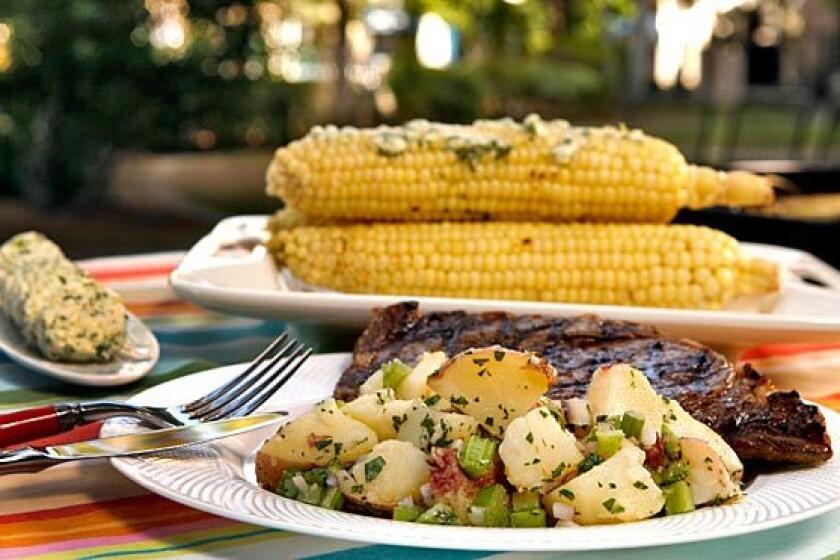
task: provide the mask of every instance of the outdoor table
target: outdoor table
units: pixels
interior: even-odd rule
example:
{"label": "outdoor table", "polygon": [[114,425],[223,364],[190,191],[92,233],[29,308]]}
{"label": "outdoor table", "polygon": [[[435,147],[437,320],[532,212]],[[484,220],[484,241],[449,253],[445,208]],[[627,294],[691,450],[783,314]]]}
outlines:
{"label": "outdoor table", "polygon": [[[593,559],[620,556],[624,559],[737,558],[779,559],[840,557],[840,509],[793,525],[745,536],[698,543],[631,550],[578,553],[505,553],[434,551],[349,542],[273,530],[233,521],[192,509],[150,493],[121,476],[107,461],[89,461],[55,467],[34,475],[9,475],[0,477],[0,558],[156,558],[161,557],[218,558],[419,558],[433,555],[437,559],[510,558],[546,558]],[[210,367],[249,360],[286,326],[281,322],[217,316],[175,299],[166,286],[166,276],[180,255],[167,254],[99,260],[93,269],[95,277],[126,291],[127,306],[151,326],[161,342],[162,358],[154,372],[137,384],[115,389],[94,389],[69,386],[28,371],[0,356],[0,409],[9,410],[43,403],[106,398],[123,398],[152,385]],[[765,347],[751,350],[747,356],[781,388],[799,387],[804,396],[840,411],[840,345]],[[293,330],[318,351],[351,351],[354,334],[311,326],[290,325]],[[99,424],[93,424],[49,441],[66,441],[97,437]]]}

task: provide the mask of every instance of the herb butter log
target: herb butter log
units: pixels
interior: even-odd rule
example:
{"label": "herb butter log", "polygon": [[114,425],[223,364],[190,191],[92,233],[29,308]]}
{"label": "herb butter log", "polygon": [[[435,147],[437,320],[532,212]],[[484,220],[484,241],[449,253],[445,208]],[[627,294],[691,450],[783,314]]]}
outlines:
{"label": "herb butter log", "polygon": [[316,127],[305,137],[277,150],[267,173],[267,193],[283,199],[293,215],[304,217],[308,223],[361,220],[396,221],[470,220],[632,222],[669,223],[680,208],[700,208],[717,205],[756,206],[769,204],[774,196],[768,179],[746,172],[723,173],[707,167],[689,165],[675,146],[636,130],[611,127],[593,128],[575,127],[563,120],[545,121],[532,114],[519,123],[511,119],[480,120],[470,125],[446,125],[416,119],[402,126],[367,129]]}
{"label": "herb butter log", "polygon": [[50,360],[73,362],[101,362],[110,360],[124,343],[126,327],[126,312],[119,296],[109,289],[99,284],[85,272],[69,261],[55,244],[39,233],[27,232],[15,236],[0,247],[0,295],[3,313],[17,326],[26,342]]}

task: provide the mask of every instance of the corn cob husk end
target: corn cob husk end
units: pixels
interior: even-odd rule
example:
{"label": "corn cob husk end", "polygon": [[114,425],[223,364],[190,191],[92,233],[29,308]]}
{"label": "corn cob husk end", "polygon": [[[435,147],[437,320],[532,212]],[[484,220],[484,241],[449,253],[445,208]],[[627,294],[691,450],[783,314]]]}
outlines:
{"label": "corn cob husk end", "polygon": [[775,199],[772,181],[767,177],[744,171],[722,172],[709,167],[701,166],[690,166],[689,171],[693,179],[693,187],[690,191],[689,207],[693,209],[699,209],[711,206],[754,207],[771,206]]}

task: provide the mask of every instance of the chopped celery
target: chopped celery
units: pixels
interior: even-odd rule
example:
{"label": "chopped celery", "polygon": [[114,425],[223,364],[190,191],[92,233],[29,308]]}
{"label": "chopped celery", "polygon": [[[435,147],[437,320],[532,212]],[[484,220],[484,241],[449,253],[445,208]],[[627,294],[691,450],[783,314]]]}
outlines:
{"label": "chopped celery", "polygon": [[543,509],[540,508],[534,509],[513,512],[510,517],[512,527],[523,528],[541,528],[546,527],[546,513]]}
{"label": "chopped celery", "polygon": [[333,510],[340,510],[344,503],[344,497],[340,490],[336,487],[327,489],[320,503],[321,507]]}
{"label": "chopped celery", "polygon": [[457,516],[449,506],[439,503],[437,503],[421,514],[416,520],[416,522],[425,524],[446,525],[457,525],[459,524]]}
{"label": "chopped celery", "polygon": [[624,413],[622,418],[620,428],[628,437],[640,438],[644,425],[645,419],[637,413],[630,411]]}
{"label": "chopped celery", "polygon": [[512,495],[512,507],[513,511],[525,511],[540,508],[540,498],[538,492],[527,491],[522,492],[517,492]]}
{"label": "chopped celery", "polygon": [[290,469],[285,471],[284,471],[278,484],[276,491],[279,495],[287,498],[294,499],[297,497],[299,491],[297,485],[294,484],[293,477],[301,473],[296,470]]}
{"label": "chopped celery", "polygon": [[409,506],[403,505],[399,505],[393,510],[392,515],[393,519],[399,521],[412,522],[418,520],[418,519],[424,511],[419,506],[413,505]]}
{"label": "chopped celery", "polygon": [[397,359],[394,359],[381,366],[383,374],[383,387],[386,388],[397,389],[402,382],[411,372],[411,368],[401,361]]}
{"label": "chopped celery", "polygon": [[480,437],[472,434],[458,455],[458,460],[459,464],[469,477],[474,479],[487,474],[493,466],[494,458],[498,443],[494,440]]}
{"label": "chopped celery", "polygon": [[667,515],[671,515],[693,511],[695,507],[691,490],[687,482],[683,480],[681,480],[663,488],[665,496],[665,510]]}
{"label": "chopped celery", "polygon": [[608,432],[600,431],[596,432],[596,436],[597,446],[596,451],[599,456],[605,459],[610,457],[620,450],[624,436],[623,432],[618,430]]}
{"label": "chopped celery", "polygon": [[324,497],[325,491],[324,487],[316,484],[311,484],[307,486],[305,490],[301,489],[298,493],[296,500],[313,505],[320,505]]}
{"label": "chopped celery", "polygon": [[659,484],[667,485],[687,478],[689,471],[683,463],[679,461],[675,461],[666,466],[659,474]]}
{"label": "chopped celery", "polygon": [[501,484],[494,484],[482,488],[476,495],[473,501],[472,506],[484,509],[483,522],[483,526],[490,527],[507,527],[510,523],[510,517],[508,507],[508,496],[506,491]]}
{"label": "chopped celery", "polygon": [[670,429],[666,421],[662,427],[662,437],[665,450],[668,457],[674,460],[679,459],[680,455],[680,448],[679,441],[675,434]]}

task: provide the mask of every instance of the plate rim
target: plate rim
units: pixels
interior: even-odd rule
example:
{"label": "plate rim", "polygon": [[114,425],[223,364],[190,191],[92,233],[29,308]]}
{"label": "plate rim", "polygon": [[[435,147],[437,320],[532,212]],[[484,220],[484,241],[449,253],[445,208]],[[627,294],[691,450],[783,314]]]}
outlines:
{"label": "plate rim", "polygon": [[[593,313],[603,317],[653,324],[661,328],[710,330],[716,327],[731,332],[745,329],[755,333],[744,338],[748,344],[778,342],[781,337],[813,341],[840,342],[840,322],[835,317],[792,313],[763,313],[732,310],[688,310],[641,307],[457,298],[379,294],[347,294],[331,292],[312,292],[278,289],[221,286],[202,280],[202,274],[215,269],[213,264],[193,266],[213,256],[212,252],[235,237],[252,239],[256,231],[262,231],[269,217],[264,215],[241,215],[225,218],[188,250],[184,258],[169,277],[170,284],[178,297],[208,308],[263,318],[294,318],[300,320],[327,320],[332,323],[362,325],[359,315],[368,316],[370,308],[410,300],[419,302],[421,307],[437,311],[459,309],[475,312],[491,308],[516,313],[540,313],[555,316]],[[760,251],[778,251],[780,261],[793,261],[795,257],[808,260],[818,260],[807,252],[782,246],[744,243]],[[319,308],[331,307],[340,312],[330,320],[323,313],[311,312]],[[794,284],[790,289],[800,291],[817,289]],[[720,342],[732,340],[731,336],[724,336]],[[262,255],[255,263],[265,260]]]}
{"label": "plate rim", "polygon": [[[373,544],[415,547],[433,549],[496,551],[514,552],[587,551],[596,549],[573,543],[569,546],[541,541],[534,541],[529,547],[527,538],[515,539],[510,542],[520,544],[501,549],[496,546],[482,546],[482,539],[471,539],[462,546],[453,537],[384,531],[369,534],[363,531],[343,530],[315,527],[302,522],[298,524],[236,511],[207,501],[199,501],[136,473],[128,459],[112,458],[111,463],[120,473],[149,491],[186,506],[240,522],[306,535]],[[620,539],[610,539],[599,541],[597,550],[614,550],[674,545],[722,539],[753,534],[783,526],[792,525],[827,513],[840,507],[840,498],[825,504],[776,519],[746,525],[738,525],[709,532],[699,531],[691,534],[658,537],[656,541],[635,542],[630,545],[623,544]],[[222,375],[225,371],[245,367],[246,363],[218,367],[166,382],[136,394],[131,399],[139,398],[158,387],[202,375]],[[499,531],[516,531],[515,535],[526,537],[536,531],[558,530],[554,528],[535,529],[463,527],[458,525],[455,530],[468,530],[472,532]],[[827,419],[833,417],[835,422],[840,421],[840,413],[815,403],[810,404],[816,404]],[[312,356],[328,359],[346,358],[350,353],[326,353]],[[253,491],[275,495],[254,485],[244,476],[241,480]],[[242,466],[247,467],[253,456],[246,457]],[[452,531],[453,527],[438,527],[437,530]],[[624,523],[615,526],[628,527],[634,523]],[[297,504],[301,507],[316,508],[305,504]],[[379,519],[391,523],[399,523],[388,519]],[[830,460],[837,461],[836,455]],[[343,512],[347,515],[359,515]]]}

